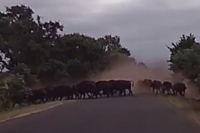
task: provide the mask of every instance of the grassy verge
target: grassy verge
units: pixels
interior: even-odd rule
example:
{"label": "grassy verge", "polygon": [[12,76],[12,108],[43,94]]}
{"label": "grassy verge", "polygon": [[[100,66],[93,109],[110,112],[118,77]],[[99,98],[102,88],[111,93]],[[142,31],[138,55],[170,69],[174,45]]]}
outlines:
{"label": "grassy verge", "polygon": [[9,111],[4,112],[0,112],[0,122],[5,120],[10,119],[14,117],[16,117],[22,115],[31,113],[42,110],[49,108],[49,107],[57,105],[63,103],[59,101],[55,101],[57,102],[49,102],[44,104],[32,105],[24,107],[15,108]]}
{"label": "grassy verge", "polygon": [[200,102],[198,102],[184,98],[180,97],[177,97],[169,96],[168,99],[169,102],[175,106],[179,108],[188,114],[188,116],[200,125]]}

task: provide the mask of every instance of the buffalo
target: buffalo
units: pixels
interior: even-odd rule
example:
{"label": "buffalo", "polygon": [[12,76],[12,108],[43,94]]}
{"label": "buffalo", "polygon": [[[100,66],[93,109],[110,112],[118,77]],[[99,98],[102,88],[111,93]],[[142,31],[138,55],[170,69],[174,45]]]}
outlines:
{"label": "buffalo", "polygon": [[54,87],[52,86],[48,86],[43,88],[46,92],[46,100],[48,101],[52,101],[56,100],[57,96],[55,92],[56,91]]}
{"label": "buffalo", "polygon": [[[129,80],[101,80],[96,82],[87,80],[86,80],[72,86],[66,85],[48,86],[43,88],[37,89],[26,90],[18,92],[12,95],[9,95],[10,99],[9,100],[13,102],[13,108],[15,104],[19,104],[20,105],[24,102],[28,103],[29,104],[44,103],[48,101],[61,100],[64,98],[68,99],[72,99],[76,98],[80,99],[88,97],[89,98],[98,98],[98,96],[102,97],[104,95],[108,97],[113,96],[117,92],[119,96],[132,95],[133,95],[132,88],[133,86],[134,88],[134,82]],[[158,94],[158,92],[163,93],[167,92],[168,95],[171,94],[184,96],[187,88],[185,84],[183,83],[177,83],[173,84],[167,81],[162,82],[158,80],[144,79],[137,82],[147,87],[152,88],[154,93]]]}
{"label": "buffalo", "polygon": [[123,92],[124,97],[126,94],[126,90],[130,91],[129,92],[128,96],[129,95],[133,95],[133,93],[131,89],[133,86],[134,88],[134,82],[133,81],[123,80],[110,80],[110,82],[109,80],[112,92],[117,91],[119,92],[119,96],[121,96]]}
{"label": "buffalo", "polygon": [[168,95],[172,93],[171,91],[172,87],[172,83],[167,81],[164,81],[162,85],[162,93],[165,93],[167,90],[167,93]]}
{"label": "buffalo", "polygon": [[29,99],[30,102],[33,103],[39,103],[37,102],[41,103],[45,103],[46,101],[46,91],[42,88],[40,89],[34,89],[30,90],[30,94],[31,92]]}
{"label": "buffalo", "polygon": [[55,97],[53,97],[57,99],[58,97],[60,101],[61,100],[63,99],[61,98],[67,97],[67,99],[72,99],[73,97],[73,93],[74,95],[73,91],[74,92],[72,87],[68,85],[58,85],[60,86],[55,86],[53,89],[53,90]]}
{"label": "buffalo", "polygon": [[151,85],[153,81],[150,79],[144,79],[143,82],[144,86],[147,87],[151,87]]}
{"label": "buffalo", "polygon": [[97,98],[97,94],[98,95],[102,96],[101,95],[96,89],[96,86],[94,81],[89,81],[85,80],[87,81],[83,81],[74,86],[74,89],[77,90],[78,94],[78,98],[80,99],[81,98],[85,98],[87,94],[88,98],[91,97],[96,96]]}
{"label": "buffalo", "polygon": [[187,88],[185,84],[183,83],[177,82],[179,83],[175,83],[172,87],[172,90],[174,95],[177,95],[177,93],[182,96],[185,96],[185,92]]}
{"label": "buffalo", "polygon": [[159,93],[157,92],[161,92],[162,82],[157,80],[155,80],[151,83],[150,87],[154,88],[153,89],[153,92],[157,94]]}
{"label": "buffalo", "polygon": [[102,95],[107,95],[107,97],[112,96],[113,96],[113,91],[111,85],[112,84],[108,81],[107,81],[101,80],[103,81],[98,81],[95,83],[96,87],[96,91],[98,92],[102,92],[104,94]]}

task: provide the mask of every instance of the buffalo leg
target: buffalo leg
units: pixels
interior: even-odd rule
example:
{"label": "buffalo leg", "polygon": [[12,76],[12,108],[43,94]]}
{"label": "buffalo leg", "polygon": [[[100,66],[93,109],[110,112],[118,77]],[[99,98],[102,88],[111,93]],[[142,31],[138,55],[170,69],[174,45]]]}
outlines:
{"label": "buffalo leg", "polygon": [[126,96],[126,90],[124,88],[123,92],[123,96]]}
{"label": "buffalo leg", "polygon": [[123,95],[122,94],[122,90],[120,88],[119,92],[119,96]]}
{"label": "buffalo leg", "polygon": [[185,96],[185,91],[183,91],[183,96]]}
{"label": "buffalo leg", "polygon": [[133,93],[131,89],[129,89],[129,95],[133,95]]}

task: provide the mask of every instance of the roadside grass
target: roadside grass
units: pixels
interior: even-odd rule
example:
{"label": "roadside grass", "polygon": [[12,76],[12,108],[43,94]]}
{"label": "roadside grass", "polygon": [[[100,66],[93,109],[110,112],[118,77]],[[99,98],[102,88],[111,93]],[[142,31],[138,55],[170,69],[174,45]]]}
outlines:
{"label": "roadside grass", "polygon": [[0,112],[0,122],[5,120],[12,119],[12,118],[26,114],[37,112],[40,112],[40,110],[44,110],[52,106],[59,105],[57,104],[61,104],[64,102],[62,101],[58,101],[54,102],[50,102],[43,104],[39,104],[33,105],[22,107],[16,107],[11,110]]}
{"label": "roadside grass", "polygon": [[196,123],[200,125],[200,102],[194,101],[196,100],[191,100],[184,97],[176,96],[168,96],[167,99],[170,103],[179,108],[185,112],[186,112],[189,117],[189,118],[193,119]]}

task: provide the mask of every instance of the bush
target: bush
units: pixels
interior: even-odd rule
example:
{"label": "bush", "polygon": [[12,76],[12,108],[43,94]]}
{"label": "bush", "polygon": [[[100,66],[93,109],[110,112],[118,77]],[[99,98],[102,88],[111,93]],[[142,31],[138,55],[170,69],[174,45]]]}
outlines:
{"label": "bush", "polygon": [[27,65],[23,63],[19,63],[21,64],[16,64],[18,65],[14,67],[13,74],[17,74],[22,75],[24,79],[22,80],[24,80],[26,85],[29,86],[30,86],[36,83],[37,81],[36,76],[32,74],[31,73],[31,72]]}
{"label": "bush", "polygon": [[19,74],[16,74],[12,76],[11,80],[7,82],[9,94],[12,95],[16,94],[17,93],[21,93],[19,92],[23,91],[27,89],[25,85],[26,85],[24,79],[24,77],[23,76]]}

